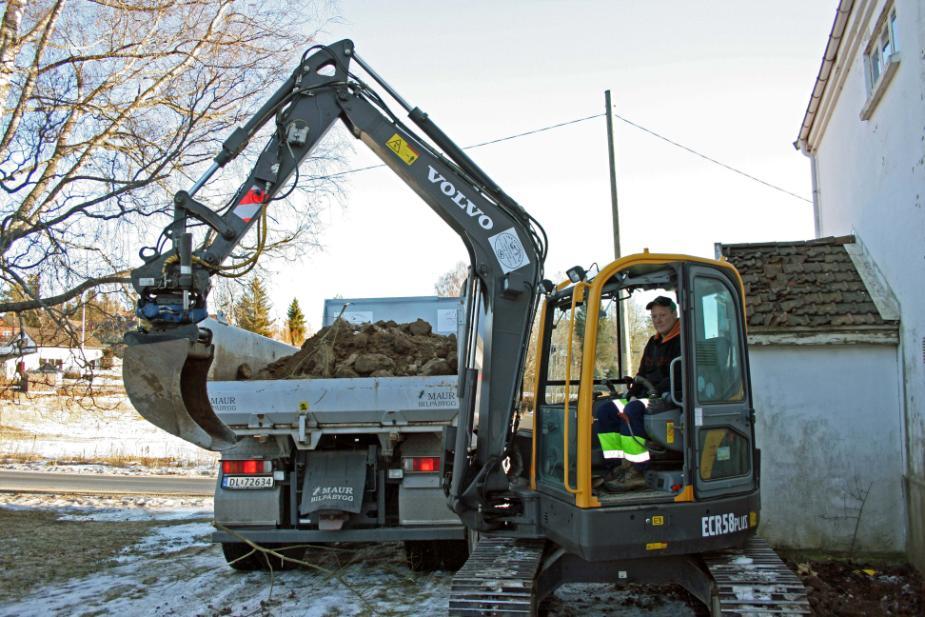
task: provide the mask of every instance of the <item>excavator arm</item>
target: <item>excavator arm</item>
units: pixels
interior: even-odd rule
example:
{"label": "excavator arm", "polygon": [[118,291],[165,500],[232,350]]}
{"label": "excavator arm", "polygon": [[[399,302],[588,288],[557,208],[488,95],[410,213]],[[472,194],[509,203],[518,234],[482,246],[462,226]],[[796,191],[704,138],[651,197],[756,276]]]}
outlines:
{"label": "excavator arm", "polygon": [[[469,527],[484,530],[500,527],[511,513],[508,479],[500,464],[509,452],[524,360],[545,258],[545,238],[541,227],[419,109],[411,107],[355,53],[351,40],[309,49],[289,79],[275,92],[247,124],[233,131],[207,172],[189,189],[174,196],[174,221],[166,228],[157,246],[142,250],[143,265],[132,271],[132,283],[138,295],[139,329],[128,334],[123,378],[132,403],[145,418],[165,430],[208,449],[221,450],[234,444],[235,436],[210,408],[205,378],[214,354],[210,331],[198,324],[206,317],[211,276],[240,272],[258,258],[266,232],[268,208],[298,171],[298,166],[337,121],[341,121],[424,200],[462,239],[472,262],[467,287],[466,336],[460,342],[460,410],[455,442],[446,446],[453,459],[447,463],[449,505]],[[272,120],[276,126],[248,177],[224,210],[218,213],[193,198],[216,171],[237,156],[257,132]],[[350,70],[357,64],[401,106],[429,140],[419,137],[390,111],[383,99]],[[223,265],[253,226],[258,226],[257,253],[235,267]],[[389,231],[392,241],[412,240],[416,224],[398,219]],[[209,229],[204,241],[194,248],[191,227],[204,225]]]}

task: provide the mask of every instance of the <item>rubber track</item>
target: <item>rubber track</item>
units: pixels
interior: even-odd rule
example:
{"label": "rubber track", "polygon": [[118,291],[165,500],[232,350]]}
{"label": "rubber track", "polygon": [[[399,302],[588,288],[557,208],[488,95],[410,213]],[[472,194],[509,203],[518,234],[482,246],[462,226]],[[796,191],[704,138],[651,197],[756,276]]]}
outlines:
{"label": "rubber track", "polygon": [[517,540],[510,538],[484,537],[479,543],[463,567],[454,575],[451,586],[448,613],[450,617],[458,617],[479,615],[504,616],[532,616],[536,614],[535,595],[535,579],[541,563],[545,541],[539,540]]}
{"label": "rubber track", "polygon": [[754,536],[743,548],[703,556],[715,583],[718,596],[719,613],[714,609],[713,616],[769,617],[803,615],[811,615],[806,589],[798,578],[763,539]]}

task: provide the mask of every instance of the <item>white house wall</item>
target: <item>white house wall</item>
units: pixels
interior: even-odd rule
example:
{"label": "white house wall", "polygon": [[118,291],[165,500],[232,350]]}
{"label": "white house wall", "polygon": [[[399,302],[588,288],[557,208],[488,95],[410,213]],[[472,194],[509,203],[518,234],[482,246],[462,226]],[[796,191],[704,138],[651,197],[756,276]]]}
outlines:
{"label": "white house wall", "polygon": [[[816,165],[818,196],[817,211],[820,236],[855,233],[880,268],[899,301],[901,310],[901,345],[905,386],[906,437],[908,446],[907,486],[911,512],[925,512],[925,59],[925,3],[920,0],[895,0],[900,65],[868,121],[858,117],[867,98],[863,55],[877,19],[889,2],[856,1],[839,55],[836,74],[827,87],[824,104],[808,141]],[[918,566],[925,570],[925,516],[910,517],[911,556]]]}
{"label": "white house wall", "polygon": [[[897,348],[885,345],[753,346],[749,348],[755,410],[757,443],[762,452],[762,520],[760,533],[776,546],[847,551],[853,547],[858,551],[903,553],[905,549],[905,514],[901,476],[903,471],[900,452],[901,418],[898,411],[900,394],[896,386]],[[860,512],[860,521],[855,539],[855,525]],[[799,371],[793,367],[813,367]]]}
{"label": "white house wall", "polygon": [[[37,352],[23,355],[21,359],[24,363],[27,371],[37,370],[45,363],[53,363],[60,360],[62,364],[61,371],[85,372],[89,362],[98,363],[102,356],[102,349],[86,349],[82,352],[78,349],[74,349],[59,347],[40,347]],[[15,357],[3,362],[3,373],[8,380],[16,377],[16,367],[21,358]]]}

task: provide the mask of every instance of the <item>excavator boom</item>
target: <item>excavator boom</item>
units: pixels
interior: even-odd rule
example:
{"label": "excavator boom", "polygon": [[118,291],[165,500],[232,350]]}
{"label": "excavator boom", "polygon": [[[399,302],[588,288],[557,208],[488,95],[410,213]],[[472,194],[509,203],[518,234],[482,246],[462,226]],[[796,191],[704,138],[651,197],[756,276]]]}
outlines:
{"label": "excavator boom", "polygon": [[[172,247],[142,250],[143,265],[133,271],[132,282],[139,297],[137,312],[143,327],[126,336],[125,384],[134,405],[145,418],[165,430],[208,449],[222,450],[235,443],[235,435],[212,411],[206,391],[206,377],[214,350],[209,329],[198,324],[206,315],[211,276],[230,273],[224,263],[252,227],[258,226],[258,254],[266,231],[268,208],[308,155],[339,120],[427,203],[461,238],[472,261],[467,288],[467,336],[460,343],[459,423],[452,452],[451,506],[471,528],[496,528],[511,510],[506,503],[507,478],[501,464],[511,442],[514,409],[519,398],[521,374],[545,256],[545,238],[541,227],[419,109],[410,106],[356,55],[350,40],[309,49],[290,78],[275,92],[247,124],[233,132],[207,172],[189,190],[175,195],[175,217],[162,236]],[[243,185],[225,210],[219,213],[194,200],[195,194],[219,168],[239,154],[254,134],[272,120],[276,128]],[[395,98],[430,141],[419,137],[393,114],[381,97],[349,70],[353,59]],[[210,229],[205,241],[194,248],[189,225],[195,221]],[[396,241],[401,237],[402,227],[397,225]]]}

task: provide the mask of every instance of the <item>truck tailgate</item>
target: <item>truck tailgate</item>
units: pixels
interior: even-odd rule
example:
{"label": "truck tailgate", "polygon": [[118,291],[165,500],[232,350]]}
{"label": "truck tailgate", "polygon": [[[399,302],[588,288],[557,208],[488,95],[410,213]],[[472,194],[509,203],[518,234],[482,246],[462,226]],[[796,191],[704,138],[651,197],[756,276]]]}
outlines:
{"label": "truck tailgate", "polygon": [[234,381],[214,381],[207,384],[209,400],[216,414],[230,428],[268,428],[297,425],[301,416],[307,416],[317,427],[365,424],[399,426],[415,423],[450,423],[458,412],[457,386],[458,378],[454,375],[445,376]]}

